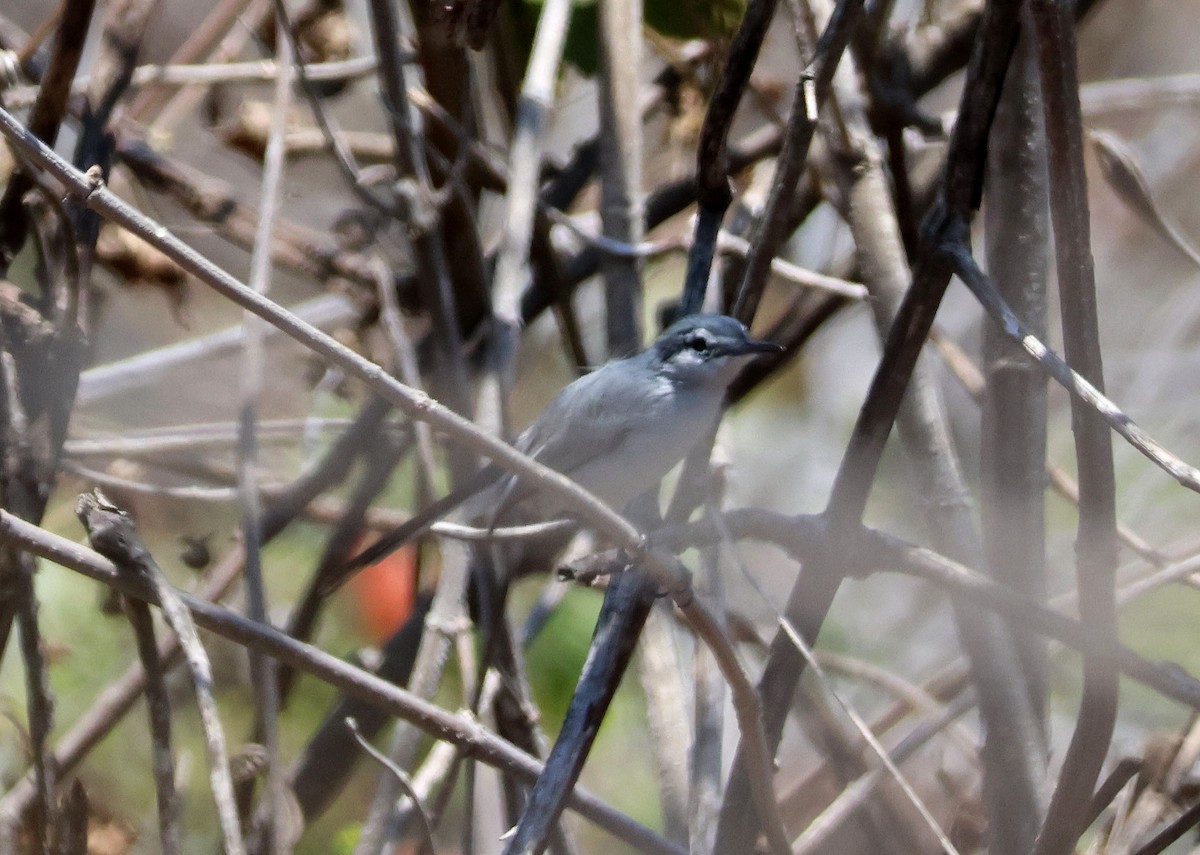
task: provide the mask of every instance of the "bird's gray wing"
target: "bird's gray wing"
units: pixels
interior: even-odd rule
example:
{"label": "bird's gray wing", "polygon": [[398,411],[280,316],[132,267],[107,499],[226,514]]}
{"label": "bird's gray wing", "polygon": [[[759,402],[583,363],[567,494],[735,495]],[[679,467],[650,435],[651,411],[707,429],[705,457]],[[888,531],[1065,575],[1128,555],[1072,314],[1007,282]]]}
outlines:
{"label": "bird's gray wing", "polygon": [[[642,406],[652,406],[656,378],[652,372],[634,359],[611,363],[565,387],[551,402],[534,423],[515,442],[516,448],[544,464],[568,476],[574,476],[590,463],[610,455],[619,455],[621,447],[630,437],[638,422],[629,397],[631,387],[638,389]],[[511,478],[504,484],[499,498],[493,505],[495,518],[530,494],[531,488]]]}
{"label": "bird's gray wing", "polygon": [[612,453],[624,442],[633,428],[630,409],[629,389],[639,385],[633,367],[626,363],[611,363],[565,387],[551,402],[534,423],[517,440],[516,447],[545,465],[569,476],[588,463]]}

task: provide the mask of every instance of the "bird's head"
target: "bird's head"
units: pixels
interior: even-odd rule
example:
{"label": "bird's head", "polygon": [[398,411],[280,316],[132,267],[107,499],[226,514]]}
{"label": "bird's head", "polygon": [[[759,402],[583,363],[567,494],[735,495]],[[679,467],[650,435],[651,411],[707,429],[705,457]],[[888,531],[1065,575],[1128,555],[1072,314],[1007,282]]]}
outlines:
{"label": "bird's head", "polygon": [[652,347],[656,363],[666,375],[677,381],[692,384],[718,386],[723,389],[732,379],[743,358],[759,353],[778,352],[783,349],[780,345],[751,338],[745,326],[737,320],[726,315],[696,314],[680,319],[661,334]]}

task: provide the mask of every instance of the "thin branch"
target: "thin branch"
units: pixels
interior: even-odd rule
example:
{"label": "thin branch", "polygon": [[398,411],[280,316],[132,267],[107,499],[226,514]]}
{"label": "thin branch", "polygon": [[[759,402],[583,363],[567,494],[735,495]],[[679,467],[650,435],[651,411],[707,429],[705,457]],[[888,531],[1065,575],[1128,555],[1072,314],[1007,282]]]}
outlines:
{"label": "thin branch", "polygon": [[[688,756],[690,731],[683,723],[687,718],[687,683],[674,630],[676,625],[666,609],[652,608],[641,633],[641,651],[638,657],[638,676],[646,707],[646,716],[654,766],[658,776],[658,784],[666,834],[672,839],[688,841],[688,787],[685,761]],[[708,650],[698,646],[696,652]],[[692,737],[690,745],[697,744]]]}
{"label": "thin branch", "polygon": [[[572,8],[572,0],[550,0],[542,5],[517,109],[517,118],[507,166],[507,189],[502,240],[497,256],[493,290],[496,294],[495,314],[500,323],[512,326],[514,333],[519,320],[519,294],[528,257],[538,193],[538,185],[546,127],[554,101],[553,97]],[[507,363],[512,354],[500,353],[501,364]]]}
{"label": "thin branch", "polygon": [[433,837],[433,828],[428,812],[424,807],[412,781],[406,773],[370,744],[359,730],[357,723],[353,718],[346,717],[344,721],[346,727],[352,734],[359,747],[387,771],[390,773],[403,792],[411,801],[420,820],[425,851],[432,853],[437,852]]}
{"label": "thin branch", "polygon": [[51,831],[60,824],[54,800],[54,792],[58,779],[58,770],[53,766],[48,741],[54,722],[54,704],[50,686],[48,665],[43,649],[43,641],[39,627],[38,604],[33,586],[34,560],[25,553],[13,551],[12,556],[20,576],[16,617],[19,625],[20,645],[24,668],[28,710],[30,747],[33,755],[33,769],[36,786],[36,805],[40,827],[35,828],[35,839],[40,840],[43,852],[50,853]]}
{"label": "thin branch", "polygon": [[[599,5],[598,35],[601,72],[598,77],[600,133],[598,138],[601,193],[600,212],[605,238],[636,245],[642,240],[644,222],[642,190],[643,134],[639,88],[642,72],[643,0],[613,0]],[[637,258],[605,258],[601,266],[605,280],[605,299],[608,353],[610,357],[627,355],[636,352],[642,344],[642,324],[643,294],[640,265]]]}
{"label": "thin branch", "polygon": [[124,606],[133,629],[143,672],[150,727],[153,772],[157,797],[161,851],[167,855],[177,855],[181,852],[180,825],[181,803],[175,787],[175,770],[171,740],[171,707],[165,680],[165,668],[155,638],[153,620],[150,608],[143,600],[127,599]]}
{"label": "thin branch", "polygon": [[[809,825],[792,846],[794,855],[811,855],[828,850],[830,835],[873,799],[883,783],[888,779],[890,767],[901,763],[966,712],[969,706],[964,699],[959,702],[949,706],[907,737],[894,749],[886,755],[889,767],[869,770],[848,786]],[[934,829],[944,850],[953,852],[953,846],[939,827],[933,824]],[[930,816],[927,821],[934,822]]]}
{"label": "thin branch", "polygon": [[699,311],[702,306],[716,247],[716,238],[731,197],[729,182],[732,172],[728,147],[728,138],[734,119],[777,5],[777,0],[749,0],[741,24],[730,46],[726,64],[706,112],[697,149],[695,191],[699,209],[688,264],[680,310],[683,315]]}
{"label": "thin branch", "polygon": [[[958,851],[906,777],[899,768],[897,760],[885,749],[861,715],[832,690],[830,681],[811,650],[801,637],[784,617],[779,615],[780,626],[807,661],[823,688],[841,708],[870,747],[873,755],[881,762],[883,768],[874,770],[880,778],[885,773],[895,781],[908,800],[918,812],[926,826],[932,831],[942,851],[950,855],[958,855]],[[818,818],[794,845],[794,852],[818,852],[819,834],[829,834],[831,823]],[[849,788],[823,813],[838,814],[842,801],[851,811],[865,795],[856,791],[874,787],[875,783],[867,784],[871,777],[870,773]]]}
{"label": "thin branch", "polygon": [[422,137],[414,126],[408,95],[404,57],[399,47],[401,34],[396,10],[390,0],[369,0],[372,33],[378,58],[382,100],[396,145],[394,157],[398,178],[409,180],[411,189],[405,202],[410,208],[407,225],[418,268],[417,280],[426,310],[430,313],[437,333],[434,339],[442,367],[450,380],[442,389],[454,412],[465,413],[469,411],[466,395],[468,387],[455,294],[448,267],[445,242]]}
{"label": "thin branch", "polygon": [[[244,312],[241,356],[239,362],[239,436],[236,465],[245,554],[244,575],[247,593],[247,616],[269,627],[268,602],[262,567],[261,494],[256,480],[259,463],[257,428],[258,413],[264,388],[266,324],[249,312]],[[266,297],[272,283],[271,248],[284,178],[285,137],[292,90],[292,43],[281,18],[276,25],[276,56],[280,71],[275,80],[270,130],[264,155],[258,221],[251,260],[249,286],[256,294]],[[280,690],[274,662],[258,651],[250,651],[249,664],[255,691],[257,732],[266,753],[265,825],[261,829],[267,840],[265,852],[283,855],[288,847],[284,840],[285,798],[279,743]],[[251,789],[249,783],[243,787],[244,794]]]}
{"label": "thin branch", "polygon": [[[706,646],[696,645],[693,655],[693,677],[694,681],[692,743],[689,754],[688,799],[688,838],[691,855],[713,855],[722,794],[724,770],[722,760],[724,740],[725,707],[729,692],[720,676],[715,657]],[[702,585],[707,598],[712,602],[717,619],[727,632],[725,617],[727,611],[726,584],[720,564],[720,545],[715,544],[704,549],[700,556],[704,575]],[[717,522],[720,499],[725,493],[722,467],[714,466],[715,474],[719,480],[710,493],[704,509],[705,519]]]}
{"label": "thin branch", "polygon": [[[1084,651],[1082,696],[1077,721],[1034,853],[1038,855],[1064,855],[1074,850],[1088,820],[1096,782],[1111,743],[1117,713],[1119,675],[1108,651],[1118,638],[1114,582],[1120,547],[1116,534],[1116,490],[1111,433],[1097,409],[1074,396],[1071,406],[1080,495],[1076,564],[1080,616],[1102,642],[1097,649]],[[1050,200],[1062,310],[1064,348],[1067,359],[1102,393],[1104,384],[1090,230],[1073,6],[1050,0],[1031,0],[1030,8],[1036,32],[1048,151]]]}
{"label": "thin branch", "polygon": [[[79,64],[95,8],[95,0],[71,0],[65,4],[55,36],[49,67],[40,82],[37,98],[29,115],[29,131],[44,142],[53,145],[66,110],[71,81]],[[28,226],[23,209],[23,196],[34,186],[30,176],[20,171],[8,182],[0,199],[0,271],[5,271],[24,242]]]}
{"label": "thin branch", "polygon": [[1072,397],[1097,415],[1107,426],[1127,440],[1131,446],[1189,490],[1200,492],[1200,470],[1183,461],[1157,442],[1129,417],[1098,388],[1074,370],[1028,330],[999,295],[990,281],[963,246],[946,244],[942,249],[954,266],[956,274],[967,286],[1008,337],[1021,346],[1049,376],[1070,393]]}
{"label": "thin branch", "polygon": [[[118,435],[81,436],[69,439],[64,443],[63,453],[70,457],[112,456],[117,457],[149,457],[193,450],[212,450],[227,451],[237,444],[237,424],[231,421],[168,426],[123,432]],[[265,444],[296,444],[308,434],[319,435],[348,427],[353,422],[346,418],[298,418],[294,419],[266,419],[258,422],[258,437]]]}
{"label": "thin branch", "polygon": [[829,16],[826,26],[797,82],[782,149],[779,155],[767,205],[757,229],[732,313],[747,324],[753,319],[767,282],[771,264],[787,237],[786,228],[818,120],[816,110],[828,96],[836,70],[864,5],[863,0],[840,0]]}

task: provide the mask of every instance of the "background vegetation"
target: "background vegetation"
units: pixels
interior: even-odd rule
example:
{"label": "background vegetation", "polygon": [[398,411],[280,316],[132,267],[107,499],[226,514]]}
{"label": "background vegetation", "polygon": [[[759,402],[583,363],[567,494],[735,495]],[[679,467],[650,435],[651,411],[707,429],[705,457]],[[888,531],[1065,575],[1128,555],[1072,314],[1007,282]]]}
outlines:
{"label": "background vegetation", "polygon": [[[0,595],[0,852],[504,852],[507,828],[544,826],[554,852],[1184,852],[1200,810],[1195,528],[1197,273],[1195,3],[759,0],[746,2],[507,2],[64,0],[55,8],[16,0],[0,16]],[[653,608],[625,679],[582,774],[582,803],[522,808],[571,703],[603,594],[539,568],[510,590],[505,609],[519,667],[482,682],[463,551],[442,529],[330,596],[323,585],[365,541],[464,481],[577,373],[648,342],[668,316],[701,308],[735,314],[787,351],[746,368],[721,431],[662,491],[680,512],[655,538],[693,571]],[[575,572],[618,572],[610,546],[634,544],[618,520],[562,499],[593,533],[559,561]],[[346,728],[346,716],[405,773],[384,770]],[[191,607],[201,628],[186,658],[178,652]]]}

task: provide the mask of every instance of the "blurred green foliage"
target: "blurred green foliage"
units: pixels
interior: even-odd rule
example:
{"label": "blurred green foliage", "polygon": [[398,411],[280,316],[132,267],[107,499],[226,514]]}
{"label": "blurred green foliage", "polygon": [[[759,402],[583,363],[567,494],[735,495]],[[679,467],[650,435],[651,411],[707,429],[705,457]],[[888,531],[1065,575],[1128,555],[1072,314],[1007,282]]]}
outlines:
{"label": "blurred green foliage", "polygon": [[[644,0],[644,20],[647,27],[661,36],[678,40],[699,39],[726,40],[732,36],[740,22],[745,8],[745,0]],[[598,42],[598,0],[585,0],[574,4],[564,54],[564,59],[587,76],[595,75],[599,65]],[[510,6],[518,50],[527,52],[531,46],[543,0],[526,0]],[[527,57],[526,53],[522,58],[522,65]]]}

